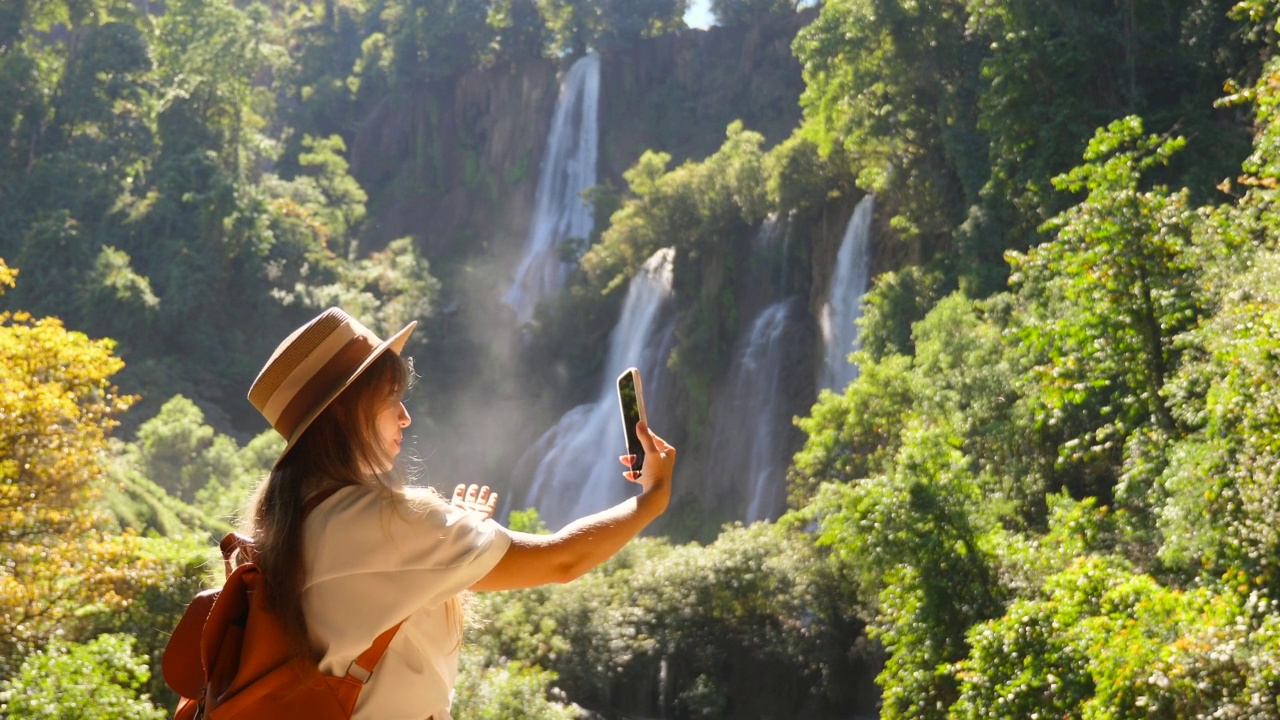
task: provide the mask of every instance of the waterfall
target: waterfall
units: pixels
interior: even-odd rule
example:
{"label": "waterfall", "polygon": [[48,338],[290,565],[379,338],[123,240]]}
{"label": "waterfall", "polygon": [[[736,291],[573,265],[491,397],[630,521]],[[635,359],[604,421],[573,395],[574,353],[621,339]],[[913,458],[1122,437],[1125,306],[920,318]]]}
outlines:
{"label": "waterfall", "polygon": [[847,355],[858,347],[857,323],[862,313],[862,296],[866,292],[869,279],[871,255],[871,229],[874,201],[874,195],[867,194],[857,205],[848,223],[838,252],[827,300],[822,308],[819,320],[825,348],[824,366],[819,387],[841,392],[847,384],[857,378],[859,369],[848,361]]}
{"label": "waterfall", "polygon": [[795,337],[806,313],[803,300],[797,296],[771,304],[757,316],[734,350],[733,364],[718,408],[710,453],[708,478],[715,478],[712,500],[741,508],[745,514],[737,517],[748,522],[776,519],[785,508],[786,490],[785,474],[793,449],[788,441],[795,393],[787,375],[800,365],[799,356],[805,344]]}
{"label": "waterfall", "polygon": [[600,58],[594,53],[583,56],[572,65],[563,80],[540,169],[534,213],[522,256],[515,272],[513,282],[504,297],[504,302],[516,312],[518,322],[522,324],[530,320],[538,302],[560,290],[570,267],[561,257],[559,246],[567,238],[588,238],[593,227],[593,213],[580,196],[583,191],[595,185],[598,144],[598,108],[600,77]]}
{"label": "waterfall", "polygon": [[517,464],[511,487],[529,487],[527,494],[521,499],[513,489],[513,508],[535,507],[548,526],[555,529],[583,515],[602,510],[635,493],[636,486],[621,477],[625,469],[616,458],[626,452],[615,382],[618,375],[630,365],[640,369],[646,399],[653,404],[665,381],[665,363],[674,338],[674,323],[668,312],[671,294],[674,251],[666,248],[653,255],[631,281],[618,323],[610,335],[602,376],[594,401],[571,409],[530,447]]}
{"label": "waterfall", "polygon": [[789,250],[789,233],[776,213],[771,213],[764,218],[754,241],[753,256],[763,267],[762,275],[776,288],[782,293],[786,293],[787,257]]}

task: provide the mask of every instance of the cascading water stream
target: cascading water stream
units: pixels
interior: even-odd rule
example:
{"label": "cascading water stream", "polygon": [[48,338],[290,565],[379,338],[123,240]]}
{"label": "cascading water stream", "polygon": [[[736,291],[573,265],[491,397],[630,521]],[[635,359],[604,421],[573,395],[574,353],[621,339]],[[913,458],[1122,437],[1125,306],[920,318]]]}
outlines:
{"label": "cascading water stream", "polygon": [[766,266],[765,278],[782,294],[787,293],[787,256],[789,251],[790,235],[784,223],[776,213],[770,213],[762,222],[754,242],[753,254]]}
{"label": "cascading water stream", "polygon": [[847,360],[848,354],[858,348],[857,322],[862,313],[862,298],[868,287],[871,258],[871,229],[874,205],[874,195],[867,194],[857,205],[849,221],[839,249],[827,301],[822,308],[819,320],[825,348],[824,365],[819,387],[841,392],[847,384],[858,377],[858,367]]}
{"label": "cascading water stream", "polygon": [[785,473],[790,459],[786,440],[790,430],[793,388],[787,381],[788,371],[797,366],[802,345],[795,336],[805,314],[803,300],[797,296],[771,304],[758,315],[734,352],[732,369],[717,411],[709,465],[712,474],[720,480],[716,494],[745,509],[745,522],[776,519],[785,509],[786,484]]}
{"label": "cascading water stream", "polygon": [[674,324],[667,311],[671,294],[674,250],[665,248],[649,259],[631,281],[618,324],[611,333],[603,372],[595,401],[571,409],[529,448],[516,466],[512,488],[529,487],[524,497],[513,497],[512,508],[534,507],[550,528],[557,528],[580,516],[607,508],[634,493],[635,487],[621,476],[625,468],[615,459],[626,451],[615,383],[617,376],[630,365],[640,369],[646,399],[657,397],[665,380],[665,362],[674,334]]}
{"label": "cascading water stream", "polygon": [[593,210],[581,199],[581,193],[596,184],[598,144],[598,113],[600,78],[600,59],[595,53],[583,56],[574,63],[564,77],[548,137],[536,192],[535,209],[523,254],[516,269],[513,282],[504,297],[504,302],[515,311],[520,324],[530,321],[538,302],[560,290],[571,266],[562,259],[559,247],[566,238],[588,238],[593,227]]}

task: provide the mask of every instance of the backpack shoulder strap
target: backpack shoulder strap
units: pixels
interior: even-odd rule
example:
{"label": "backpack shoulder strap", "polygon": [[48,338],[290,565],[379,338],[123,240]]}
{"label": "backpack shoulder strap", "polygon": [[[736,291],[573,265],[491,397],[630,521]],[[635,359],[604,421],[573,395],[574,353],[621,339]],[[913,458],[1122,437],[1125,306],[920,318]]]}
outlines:
{"label": "backpack shoulder strap", "polygon": [[305,520],[310,514],[314,510],[322,503],[334,494],[345,487],[345,485],[330,485],[323,488],[315,493],[305,501],[302,519]]}
{"label": "backpack shoulder strap", "polygon": [[[385,653],[398,630],[404,621],[389,628],[376,637],[371,645],[354,660],[348,668],[347,678],[362,685],[368,681],[372,674],[374,669]],[[313,494],[306,502],[303,514],[304,519],[319,505],[345,486],[334,486],[330,485]]]}
{"label": "backpack shoulder strap", "polygon": [[348,668],[347,677],[357,681],[362,684],[367,682],[371,676],[376,666],[388,648],[395,635],[403,623],[402,621],[377,636],[371,646],[355,659]]}
{"label": "backpack shoulder strap", "polygon": [[[171,660],[162,667],[167,680],[174,676],[169,684],[184,697],[198,697],[199,689],[206,681],[203,658],[197,657],[201,649],[200,637],[213,605],[223,589],[219,589],[200,594],[192,603],[166,649],[166,658]],[[355,693],[367,682],[404,621],[382,632],[349,666],[346,677]],[[226,535],[220,543],[229,583],[233,572],[232,559],[240,552],[240,563],[256,563],[256,552],[252,538],[232,531]],[[329,486],[316,493],[306,501],[302,518],[306,518],[314,509],[344,486]],[[170,647],[181,648],[180,652],[169,653]],[[246,568],[239,568],[242,574]]]}

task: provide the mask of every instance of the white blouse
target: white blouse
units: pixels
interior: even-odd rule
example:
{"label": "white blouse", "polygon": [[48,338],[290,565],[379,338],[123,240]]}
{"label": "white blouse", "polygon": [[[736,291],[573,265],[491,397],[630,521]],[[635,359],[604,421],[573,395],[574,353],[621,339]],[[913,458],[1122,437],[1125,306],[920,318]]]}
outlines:
{"label": "white blouse", "polygon": [[361,694],[353,716],[354,720],[447,720],[461,642],[459,608],[449,600],[485,576],[509,548],[510,537],[500,524],[452,506],[439,497],[410,501],[398,495],[355,486],[341,489],[316,507],[305,522],[306,578],[302,598],[312,648],[319,654],[321,672],[336,676],[345,675],[350,664],[380,633],[403,619],[403,623]]}

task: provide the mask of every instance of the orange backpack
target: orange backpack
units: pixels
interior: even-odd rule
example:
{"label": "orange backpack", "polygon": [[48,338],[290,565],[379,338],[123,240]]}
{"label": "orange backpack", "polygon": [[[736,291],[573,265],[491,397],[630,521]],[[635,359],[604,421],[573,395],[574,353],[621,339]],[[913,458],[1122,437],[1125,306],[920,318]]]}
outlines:
{"label": "orange backpack", "polygon": [[[185,611],[166,646],[162,660],[162,672],[167,684],[181,697],[174,720],[246,720],[303,717],[313,720],[350,718],[359,695],[398,629],[399,624],[383,632],[350,666],[345,677],[324,676],[310,658],[293,654],[279,618],[267,607],[264,589],[265,577],[256,562],[251,538],[230,532],[220,544],[228,576],[222,588],[199,593]],[[232,560],[238,551],[248,561],[232,569]]]}

